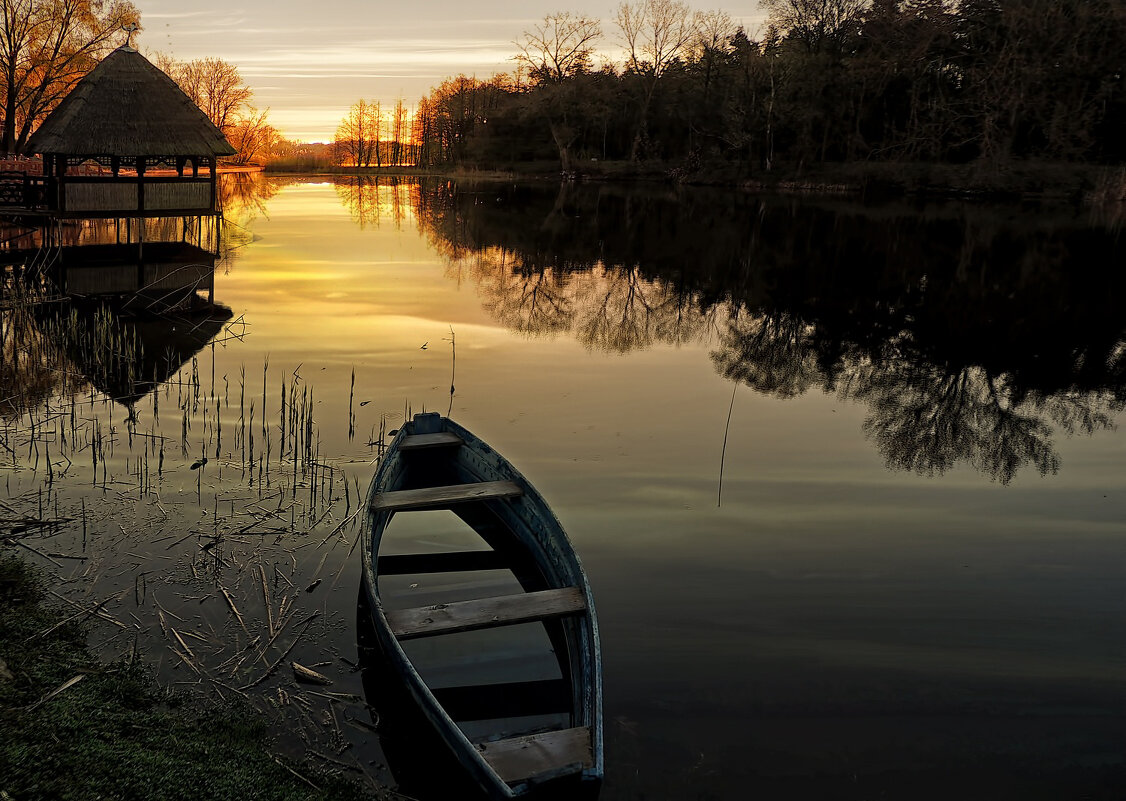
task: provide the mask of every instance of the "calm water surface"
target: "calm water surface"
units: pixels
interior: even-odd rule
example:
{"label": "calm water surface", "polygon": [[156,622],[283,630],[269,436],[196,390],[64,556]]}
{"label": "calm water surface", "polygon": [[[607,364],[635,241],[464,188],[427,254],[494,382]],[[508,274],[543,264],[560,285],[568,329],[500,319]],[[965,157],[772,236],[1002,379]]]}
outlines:
{"label": "calm water surface", "polygon": [[[8,513],[71,522],[22,535],[74,601],[112,600],[100,642],[111,655],[138,643],[166,682],[228,697],[242,693],[277,716],[282,745],[381,781],[396,781],[367,717],[356,659],[355,500],[372,476],[380,438],[410,411],[446,410],[514,462],[553,505],[581,557],[594,589],[604,650],[607,774],[603,798],[1120,798],[1126,791],[1126,443],[1120,431],[1126,399],[1126,249],[1115,222],[1072,210],[963,205],[912,207],[684,190],[260,179],[231,190],[213,296],[230,319],[177,323],[200,341],[179,346],[169,325],[145,341],[149,356],[163,348],[168,366],[155,388],[89,354],[117,349],[141,324],[92,312],[77,323],[120,339],[64,349],[67,368],[36,371],[12,354],[56,335],[45,312],[7,322],[3,474]],[[334,679],[328,688],[296,686],[284,662],[293,659]]]}

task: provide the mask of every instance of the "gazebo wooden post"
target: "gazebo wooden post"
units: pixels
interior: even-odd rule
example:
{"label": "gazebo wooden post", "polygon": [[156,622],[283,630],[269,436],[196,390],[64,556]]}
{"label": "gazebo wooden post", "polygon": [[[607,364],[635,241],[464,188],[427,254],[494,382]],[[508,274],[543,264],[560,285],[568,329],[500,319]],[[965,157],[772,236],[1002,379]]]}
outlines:
{"label": "gazebo wooden post", "polygon": [[217,200],[217,157],[212,155],[209,159],[210,167],[210,201],[209,210],[213,212],[216,210]]}
{"label": "gazebo wooden post", "polygon": [[139,155],[136,159],[137,185],[137,211],[143,214],[145,210],[144,184],[145,166],[145,157]]}
{"label": "gazebo wooden post", "polygon": [[62,180],[63,170],[60,166],[61,161],[65,166],[65,157],[54,153],[45,164],[45,174],[48,181],[49,207],[55,210],[61,210],[63,205],[63,195]]}
{"label": "gazebo wooden post", "polygon": [[214,301],[215,275],[215,269],[208,270],[207,287],[207,301],[208,307],[214,307]]}

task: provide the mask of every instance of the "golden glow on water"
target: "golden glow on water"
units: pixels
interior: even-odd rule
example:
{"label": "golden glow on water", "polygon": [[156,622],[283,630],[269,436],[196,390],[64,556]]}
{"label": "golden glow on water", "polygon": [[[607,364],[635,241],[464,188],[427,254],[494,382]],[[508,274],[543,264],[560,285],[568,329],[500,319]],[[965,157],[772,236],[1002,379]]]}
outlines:
{"label": "golden glow on water", "polygon": [[[247,320],[251,334],[238,356],[251,364],[269,353],[272,364],[290,363],[328,372],[323,383],[342,387],[341,372],[356,368],[358,384],[372,397],[388,386],[395,388],[383,407],[447,408],[452,360],[451,327],[456,341],[455,411],[494,425],[556,426],[556,416],[582,414],[589,422],[564,436],[582,442],[584,430],[600,431],[588,444],[597,451],[607,443],[605,426],[622,421],[613,439],[646,434],[653,462],[679,455],[679,474],[709,473],[718,468],[717,434],[702,440],[699,427],[721,433],[732,386],[715,368],[758,356],[746,348],[780,331],[801,341],[814,333],[808,324],[770,323],[744,314],[734,321],[723,303],[703,312],[695,301],[630,269],[598,267],[581,273],[527,266],[513,250],[492,246],[477,250],[439,234],[417,220],[418,185],[329,182],[290,182],[268,201],[268,211],[242,223],[253,236],[217,282],[217,296]],[[844,459],[851,479],[885,485],[890,476],[864,435],[865,410],[847,399],[811,391],[818,381],[812,352],[792,357],[805,365],[780,383],[766,361],[743,378],[753,386],[768,382],[778,401],[746,387],[737,393],[734,424],[745,407],[755,409],[751,422],[770,421],[753,438],[749,452],[737,446],[740,428],[734,427],[725,476],[736,485],[745,459],[767,458],[773,477],[819,469],[837,475]],[[707,441],[707,458],[691,455]],[[1102,443],[1097,439],[1081,442],[1092,449]],[[484,191],[481,202],[492,203],[492,192]],[[911,476],[895,476],[894,481],[916,482]],[[726,502],[739,502],[733,491]]]}
{"label": "golden glow on water", "polygon": [[[409,212],[400,218],[400,226],[358,225],[338,201],[330,183],[296,186],[270,201],[269,215],[249,223],[256,240],[234,263],[222,281],[224,302],[253,318],[254,338],[267,342],[274,353],[301,353],[300,361],[335,362],[397,355],[411,362],[429,356],[433,362],[449,354],[439,347],[450,326],[464,328],[467,341],[470,329],[477,329],[474,340],[489,336],[490,321],[479,308],[465,305],[457,287],[442,281],[442,269],[425,243],[411,227]],[[376,206],[390,217],[394,208],[410,208],[405,197],[396,205],[386,193]],[[416,350],[431,339],[441,357]],[[407,187],[400,187],[399,196],[406,196]]]}

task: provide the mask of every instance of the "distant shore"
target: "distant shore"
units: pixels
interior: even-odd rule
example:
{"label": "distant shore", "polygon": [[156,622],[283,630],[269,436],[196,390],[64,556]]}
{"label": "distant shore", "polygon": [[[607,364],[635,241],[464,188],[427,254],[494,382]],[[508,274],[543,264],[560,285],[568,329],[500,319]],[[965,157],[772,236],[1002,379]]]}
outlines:
{"label": "distant shore", "polygon": [[371,167],[363,168],[317,167],[301,168],[291,164],[266,165],[265,171],[273,175],[327,174],[370,177],[391,176],[423,176],[490,181],[554,181],[660,182],[696,186],[728,187],[759,191],[818,194],[859,194],[875,197],[920,197],[1013,200],[1064,200],[1076,202],[1126,202],[1126,165],[1110,165],[1028,162],[952,164],[855,162],[851,163],[779,164],[774,169],[749,171],[733,164],[696,164],[691,170],[680,165],[651,162],[601,162],[592,160],[576,162],[574,171],[562,172],[557,162],[535,162],[489,167]]}

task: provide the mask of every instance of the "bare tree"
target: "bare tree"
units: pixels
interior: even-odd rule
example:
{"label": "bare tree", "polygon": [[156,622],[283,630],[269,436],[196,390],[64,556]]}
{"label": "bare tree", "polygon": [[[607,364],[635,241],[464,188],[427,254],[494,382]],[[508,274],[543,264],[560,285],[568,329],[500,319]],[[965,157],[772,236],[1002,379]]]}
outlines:
{"label": "bare tree", "polygon": [[240,117],[252,96],[252,90],[243,82],[236,66],[217,58],[198,59],[187,62],[176,62],[165,57],[156,63],[170,75],[192,100],[225,135]]}
{"label": "bare tree", "polygon": [[153,55],[153,63],[172,78],[185,93],[208,117],[239,152],[233,160],[238,164],[247,164],[268,157],[273,146],[279,137],[277,132],[267,121],[268,109],[260,111],[249,104],[253,91],[244,84],[236,66],[217,58],[198,59],[185,62],[176,60],[165,54]]}
{"label": "bare tree", "polygon": [[682,0],[640,0],[635,3],[624,2],[616,10],[615,20],[620,30],[627,53],[627,68],[638,74],[659,79],[672,64],[683,55],[684,50],[697,33],[696,23],[699,15],[693,13],[687,3]]}
{"label": "bare tree", "polygon": [[356,167],[369,167],[375,161],[379,142],[378,129],[381,123],[381,114],[378,102],[370,102],[360,99],[350,107],[347,115],[341,122],[337,130],[335,143],[340,161]]}
{"label": "bare tree", "polygon": [[561,168],[564,172],[572,171],[571,149],[579,134],[584,99],[577,79],[589,72],[595,44],[601,35],[601,26],[597,20],[564,12],[548,15],[530,31],[524,32],[522,40],[515,41],[518,51],[514,59],[527,69],[531,84],[525,99],[527,112],[546,121],[559,153]]}
{"label": "bare tree", "polygon": [[403,138],[408,135],[408,112],[401,96],[397,101],[391,117],[391,163],[396,166],[403,165],[404,159]]}
{"label": "bare tree", "polygon": [[382,166],[382,135],[384,123],[383,115],[381,105],[378,101],[369,102],[369,127],[372,144],[371,152],[375,160],[376,166]]}
{"label": "bare tree", "polygon": [[662,76],[683,54],[697,32],[697,16],[683,0],[639,0],[635,3],[623,2],[616,10],[615,21],[620,31],[627,55],[626,69],[639,79],[641,88],[638,124],[630,151],[631,160],[637,160],[643,142],[647,137],[647,119],[654,94]]}
{"label": "bare tree", "polygon": [[[225,135],[229,135],[233,127],[242,122],[253,94],[251,89],[244,83],[235,65],[217,58],[198,59],[186,62],[177,61],[163,54],[154,56],[154,63],[174,80],[189,97]],[[250,116],[254,116],[254,110],[249,109]]]}
{"label": "bare tree", "polygon": [[708,49],[715,50],[724,49],[740,28],[726,11],[717,9],[710,11],[698,12],[696,17],[695,32],[690,46],[697,51]]}
{"label": "bare tree", "polygon": [[728,13],[721,10],[699,12],[696,17],[695,31],[688,45],[693,60],[702,67],[704,82],[704,99],[706,103],[719,63],[739,29]]}
{"label": "bare tree", "polygon": [[235,160],[237,164],[244,165],[254,163],[262,163],[271,157],[276,146],[281,139],[277,130],[267,122],[268,109],[260,111],[250,107],[246,114],[238,119],[230,128],[228,135],[229,142],[238,152]]}
{"label": "bare tree", "polygon": [[770,21],[793,41],[800,42],[810,52],[838,52],[851,31],[859,25],[865,13],[872,4],[870,0],[763,0],[763,5],[770,11]]}
{"label": "bare tree", "polygon": [[514,90],[508,75],[495,75],[487,82],[463,74],[444,81],[420,101],[414,120],[413,141],[419,152],[420,164],[458,163],[465,158],[469,139],[475,128],[489,118],[503,98],[509,97]]}
{"label": "bare tree", "polygon": [[530,31],[525,31],[522,38],[514,43],[518,49],[515,60],[528,69],[532,81],[537,84],[559,84],[567,79],[590,69],[594,47],[601,35],[601,27],[598,20],[565,12],[548,15]]}
{"label": "bare tree", "polygon": [[414,164],[429,166],[435,163],[438,159],[435,149],[436,138],[435,133],[437,111],[435,101],[427,95],[420,99],[412,120],[411,129],[411,146],[412,150],[411,159]]}
{"label": "bare tree", "polygon": [[3,112],[3,148],[5,152],[15,152],[22,149],[33,127],[40,122],[113,45],[124,24],[139,22],[139,14],[134,6],[125,0],[107,3],[96,0],[1,0],[0,9],[0,84]]}

